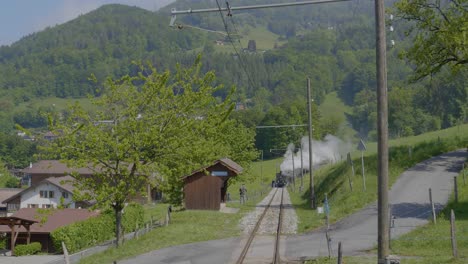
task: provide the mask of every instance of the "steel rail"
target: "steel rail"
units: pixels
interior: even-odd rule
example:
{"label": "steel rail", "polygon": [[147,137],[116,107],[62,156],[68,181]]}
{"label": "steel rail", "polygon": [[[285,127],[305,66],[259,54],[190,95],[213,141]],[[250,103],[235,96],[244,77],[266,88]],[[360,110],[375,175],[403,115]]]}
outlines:
{"label": "steel rail", "polygon": [[278,218],[278,224],[276,236],[274,252],[273,259],[273,264],[279,264],[281,260],[280,257],[280,237],[282,230],[282,224],[283,206],[283,202],[284,186],[282,189],[281,197],[280,210]]}
{"label": "steel rail", "polygon": [[245,259],[245,258],[253,240],[255,236],[266,213],[270,207],[271,204],[278,190],[277,188],[275,191],[275,192],[270,200],[268,204],[265,208],[257,222],[254,228],[250,234],[248,239],[236,263],[237,264],[242,264]]}

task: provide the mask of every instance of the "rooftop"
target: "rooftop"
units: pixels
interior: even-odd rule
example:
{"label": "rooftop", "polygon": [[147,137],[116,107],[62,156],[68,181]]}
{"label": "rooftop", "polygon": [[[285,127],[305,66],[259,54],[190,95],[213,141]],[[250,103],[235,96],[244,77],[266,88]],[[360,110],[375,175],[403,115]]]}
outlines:
{"label": "rooftop", "polygon": [[[12,217],[24,219],[39,222],[32,225],[30,229],[31,233],[49,233],[62,226],[68,225],[77,222],[85,220],[89,218],[94,217],[99,215],[99,211],[90,211],[86,209],[48,209],[26,208],[22,208],[14,214],[13,213]],[[0,232],[4,232],[8,233],[11,232],[10,228],[7,226],[0,226]],[[26,232],[26,228],[22,227],[18,230],[21,232]]]}

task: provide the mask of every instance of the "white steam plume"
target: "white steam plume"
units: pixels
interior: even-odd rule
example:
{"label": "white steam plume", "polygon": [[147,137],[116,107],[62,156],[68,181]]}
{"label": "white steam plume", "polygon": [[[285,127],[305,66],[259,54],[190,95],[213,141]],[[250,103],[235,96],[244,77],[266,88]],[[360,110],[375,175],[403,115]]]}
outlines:
{"label": "white steam plume", "polygon": [[[351,148],[351,143],[346,143],[340,139],[332,135],[327,135],[323,141],[312,140],[313,162],[314,166],[325,163],[340,161]],[[296,150],[294,144],[290,143],[284,156],[284,160],[280,166],[281,172],[292,176],[293,166],[293,162],[295,170],[300,172],[301,164],[301,151],[302,153],[302,161],[304,170],[309,170],[309,152],[308,137],[303,137],[301,140],[301,146]]]}

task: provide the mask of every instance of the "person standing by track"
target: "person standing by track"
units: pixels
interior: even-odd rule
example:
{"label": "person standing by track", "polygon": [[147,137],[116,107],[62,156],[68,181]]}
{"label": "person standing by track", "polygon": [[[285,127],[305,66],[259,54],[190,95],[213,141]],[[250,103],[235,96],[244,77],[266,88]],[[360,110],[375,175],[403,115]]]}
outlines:
{"label": "person standing by track", "polygon": [[240,202],[241,204],[245,204],[246,200],[247,192],[247,190],[244,184],[243,183],[239,189],[240,198]]}

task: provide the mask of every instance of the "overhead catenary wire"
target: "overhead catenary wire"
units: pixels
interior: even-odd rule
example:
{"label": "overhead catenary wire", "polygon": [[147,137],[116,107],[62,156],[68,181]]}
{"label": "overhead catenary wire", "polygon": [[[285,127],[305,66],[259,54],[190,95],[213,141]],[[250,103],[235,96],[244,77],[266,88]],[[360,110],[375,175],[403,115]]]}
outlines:
{"label": "overhead catenary wire", "polygon": [[[239,63],[241,67],[245,73],[247,77],[247,82],[253,89],[255,86],[246,67],[246,63],[245,63],[243,58],[239,53],[236,47],[233,42],[233,38],[229,32],[228,25],[224,16],[222,12],[222,9],[220,5],[218,0],[216,0],[217,5],[219,10],[219,13],[223,23],[228,39],[234,50],[236,55],[239,59]],[[230,9],[228,9],[228,14],[232,19],[232,14],[230,13]],[[227,1],[226,3],[229,8],[229,5]],[[238,36],[240,35],[237,32]],[[239,42],[240,44],[240,39]]]}

